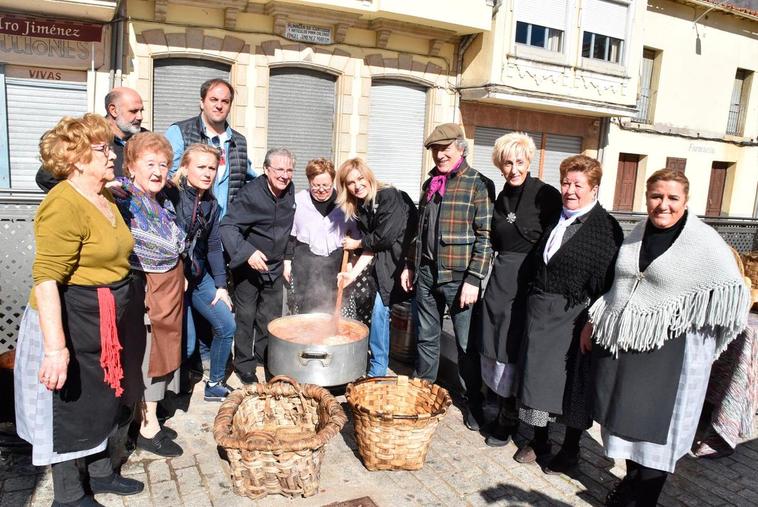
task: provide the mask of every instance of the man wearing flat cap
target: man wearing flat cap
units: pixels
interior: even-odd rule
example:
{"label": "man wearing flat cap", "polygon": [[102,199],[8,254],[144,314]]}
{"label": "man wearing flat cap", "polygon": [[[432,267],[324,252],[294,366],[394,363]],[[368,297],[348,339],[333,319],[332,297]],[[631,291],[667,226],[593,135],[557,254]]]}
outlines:
{"label": "man wearing flat cap", "polygon": [[461,127],[453,123],[446,123],[435,128],[425,141],[425,148],[430,149],[436,165],[423,185],[419,205],[419,218],[417,235],[407,254],[407,267],[401,277],[403,287],[410,291],[415,285],[419,319],[419,330],[417,340],[417,361],[414,376],[434,382],[437,377],[440,359],[440,340],[444,309],[448,308],[453,324],[457,347],[459,380],[464,388],[468,406],[464,421],[469,429],[478,431],[481,420],[481,381],[478,349],[468,341],[472,309],[480,294],[480,286],[487,273],[491,259],[490,228],[495,192],[493,182],[466,163],[468,145]]}

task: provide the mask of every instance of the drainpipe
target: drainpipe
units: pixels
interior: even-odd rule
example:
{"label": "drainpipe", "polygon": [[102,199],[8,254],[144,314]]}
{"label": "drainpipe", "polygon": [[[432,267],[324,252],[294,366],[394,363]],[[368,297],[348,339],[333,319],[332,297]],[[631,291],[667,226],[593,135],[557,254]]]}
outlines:
{"label": "drainpipe", "polygon": [[456,90],[455,88],[456,98],[453,121],[454,123],[458,121],[458,112],[460,108],[461,95],[460,91],[461,85],[461,79],[463,63],[465,52],[477,36],[477,34],[469,34],[463,37],[462,37],[457,48],[456,63]]}
{"label": "drainpipe", "polygon": [[600,119],[600,124],[598,140],[598,151],[597,158],[602,167],[604,155],[604,149],[608,142],[608,135],[610,123],[610,117],[604,117]]}
{"label": "drainpipe", "polygon": [[118,7],[115,21],[112,25],[111,58],[110,83],[110,89],[122,85],[122,68],[124,53],[124,46],[123,42],[124,36],[124,30],[126,15],[126,0],[120,0]]}

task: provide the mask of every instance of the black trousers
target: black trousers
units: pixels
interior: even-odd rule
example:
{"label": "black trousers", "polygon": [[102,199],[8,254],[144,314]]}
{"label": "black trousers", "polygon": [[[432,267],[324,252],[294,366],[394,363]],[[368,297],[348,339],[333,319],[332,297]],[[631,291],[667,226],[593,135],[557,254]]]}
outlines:
{"label": "black trousers", "polygon": [[236,331],[234,339],[234,367],[236,371],[245,375],[254,375],[258,361],[264,362],[268,338],[267,328],[270,321],[281,316],[283,307],[283,287],[282,276],[277,277],[272,281],[264,277],[259,273],[246,265],[233,271],[234,283],[234,296]]}

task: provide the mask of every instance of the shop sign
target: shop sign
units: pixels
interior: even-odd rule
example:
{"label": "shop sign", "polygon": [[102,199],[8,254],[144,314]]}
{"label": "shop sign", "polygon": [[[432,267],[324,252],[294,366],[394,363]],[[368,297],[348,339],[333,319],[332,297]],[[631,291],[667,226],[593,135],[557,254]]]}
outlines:
{"label": "shop sign", "polygon": [[288,39],[301,42],[320,44],[330,44],[333,42],[332,29],[313,25],[308,25],[296,23],[287,23],[284,36]]}
{"label": "shop sign", "polygon": [[0,14],[0,34],[30,37],[70,40],[84,42],[100,42],[102,38],[102,25],[78,23],[73,22],[4,15]]}
{"label": "shop sign", "polygon": [[688,149],[689,152],[711,154],[715,154],[715,149],[712,147],[694,144],[690,142]]}
{"label": "shop sign", "polygon": [[89,68],[92,64],[93,55],[95,67],[100,67],[104,61],[102,43],[103,29],[102,25],[71,22],[0,14],[0,61],[13,64],[32,65],[81,69]]}
{"label": "shop sign", "polygon": [[9,65],[5,67],[5,77],[51,81],[86,82],[86,73],[81,71],[41,67],[33,67],[25,66]]}

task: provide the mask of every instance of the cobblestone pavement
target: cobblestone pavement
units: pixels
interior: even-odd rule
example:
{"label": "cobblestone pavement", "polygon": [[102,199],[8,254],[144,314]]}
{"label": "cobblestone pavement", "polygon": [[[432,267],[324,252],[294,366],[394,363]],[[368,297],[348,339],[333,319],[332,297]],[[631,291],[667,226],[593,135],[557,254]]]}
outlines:
{"label": "cobblestone pavement", "polygon": [[[107,506],[121,507],[172,506],[200,507],[205,506],[316,506],[368,496],[380,507],[428,505],[475,506],[500,505],[599,505],[616,480],[624,475],[624,465],[603,457],[598,426],[594,427],[582,437],[582,461],[572,477],[545,475],[538,465],[520,465],[511,458],[517,449],[512,442],[503,448],[488,448],[481,434],[464,428],[460,410],[453,405],[437,429],[424,468],[415,472],[368,472],[357,455],[352,423],[348,423],[339,435],[328,444],[321,472],[320,491],[315,497],[293,500],[276,495],[255,502],[235,495],[231,488],[228,463],[221,459],[212,436],[213,419],[220,404],[202,400],[203,383],[198,383],[190,400],[184,400],[186,411],[178,410],[167,424],[179,432],[178,442],[184,447],[184,456],[165,459],[137,450],[122,469],[123,474],[145,482],[145,492],[131,497],[98,494],[97,500]],[[677,472],[666,485],[660,503],[665,506],[686,505],[758,505],[758,438],[739,446],[733,455],[717,460],[697,460],[687,457],[680,462]],[[52,483],[49,468],[31,466],[28,457],[3,453],[0,457],[0,507],[50,506],[52,502]],[[562,435],[554,434],[553,440],[560,443]],[[348,408],[342,395],[339,400]]]}

